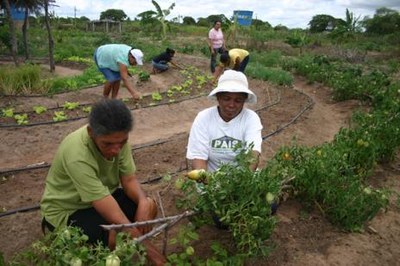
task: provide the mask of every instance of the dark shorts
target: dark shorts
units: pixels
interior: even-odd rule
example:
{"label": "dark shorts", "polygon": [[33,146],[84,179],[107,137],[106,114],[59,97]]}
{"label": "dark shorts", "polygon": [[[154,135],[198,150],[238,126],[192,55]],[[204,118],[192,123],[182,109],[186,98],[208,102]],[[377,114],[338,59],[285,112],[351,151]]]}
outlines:
{"label": "dark shorts", "polygon": [[[108,231],[102,229],[100,225],[104,224],[108,224],[100,214],[93,208],[88,208],[86,209],[79,210],[70,215],[68,221],[68,225],[78,227],[82,229],[83,233],[89,237],[88,243],[94,244],[100,241],[104,246],[108,246]],[[128,219],[133,222],[137,207],[136,203],[127,197],[122,188],[118,188],[112,195],[113,196]],[[55,230],[53,226],[43,219],[44,225],[51,231]]]}
{"label": "dark shorts", "polygon": [[97,59],[96,52],[97,54],[97,48],[96,50],[93,57],[95,62],[98,69],[104,76],[107,81],[112,82],[118,81],[122,79],[121,78],[120,72],[117,72],[112,70],[108,68],[100,68],[98,64]]}

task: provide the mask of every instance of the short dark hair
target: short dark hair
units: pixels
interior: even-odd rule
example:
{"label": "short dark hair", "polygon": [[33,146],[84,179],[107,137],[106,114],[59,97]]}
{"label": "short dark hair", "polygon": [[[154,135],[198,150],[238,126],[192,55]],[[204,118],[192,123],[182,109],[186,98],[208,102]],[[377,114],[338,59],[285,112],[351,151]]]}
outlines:
{"label": "short dark hair", "polygon": [[220,62],[224,64],[227,64],[230,60],[229,52],[227,51],[223,52],[220,56]]}
{"label": "short dark hair", "polygon": [[116,99],[104,99],[94,104],[90,113],[89,118],[89,125],[92,130],[94,135],[97,136],[107,135],[118,132],[128,132],[132,129],[133,125],[133,118],[131,112],[127,106],[121,101]]}
{"label": "short dark hair", "polygon": [[218,22],[222,24],[222,21],[219,19],[218,19],[214,21],[213,26],[215,26]]}
{"label": "short dark hair", "polygon": [[166,48],[166,53],[171,54],[175,54],[175,50],[170,48]]}

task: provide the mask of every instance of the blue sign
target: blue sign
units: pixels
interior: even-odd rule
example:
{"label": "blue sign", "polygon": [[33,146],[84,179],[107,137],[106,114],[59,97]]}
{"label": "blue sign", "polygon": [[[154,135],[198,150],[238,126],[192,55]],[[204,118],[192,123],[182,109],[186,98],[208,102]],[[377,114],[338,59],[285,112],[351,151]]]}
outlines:
{"label": "blue sign", "polygon": [[21,8],[17,8],[12,4],[10,5],[11,11],[11,16],[13,20],[19,21],[23,21],[25,17],[25,12],[24,8],[20,7]]}
{"label": "blue sign", "polygon": [[252,19],[253,11],[240,10],[236,10],[235,12],[234,10],[234,17],[238,18],[237,19],[238,24],[244,26],[250,26],[252,22]]}

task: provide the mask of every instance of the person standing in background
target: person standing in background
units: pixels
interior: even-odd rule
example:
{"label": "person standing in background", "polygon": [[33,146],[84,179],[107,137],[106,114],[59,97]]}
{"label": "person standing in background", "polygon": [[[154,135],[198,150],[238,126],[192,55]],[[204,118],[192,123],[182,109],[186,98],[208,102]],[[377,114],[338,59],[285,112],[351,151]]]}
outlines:
{"label": "person standing in background", "polygon": [[218,54],[222,54],[226,49],[224,37],[221,27],[222,23],[219,19],[214,22],[213,28],[209,30],[208,39],[208,44],[210,49],[211,55],[211,60],[210,64],[211,72],[214,73],[216,65],[217,57]]}

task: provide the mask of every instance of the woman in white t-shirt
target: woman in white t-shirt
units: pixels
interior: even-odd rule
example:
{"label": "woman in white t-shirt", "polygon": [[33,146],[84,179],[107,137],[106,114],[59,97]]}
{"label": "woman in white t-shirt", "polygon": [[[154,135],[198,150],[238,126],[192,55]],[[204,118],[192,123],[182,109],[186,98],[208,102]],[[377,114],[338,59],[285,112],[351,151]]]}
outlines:
{"label": "woman in white t-shirt", "polygon": [[262,138],[261,132],[263,127],[259,117],[254,111],[244,107],[244,103],[254,103],[258,100],[256,96],[248,87],[248,82],[246,76],[241,72],[231,70],[227,70],[221,76],[218,81],[218,85],[208,96],[209,99],[216,99],[219,105],[211,107],[199,112],[194,121],[190,132],[186,157],[191,160],[193,169],[204,169],[212,172],[218,169],[222,163],[230,163],[234,161],[238,151],[234,151],[235,146],[239,143],[247,147],[253,143],[253,151],[256,161],[250,166],[254,171],[258,165],[258,159],[261,152]]}

